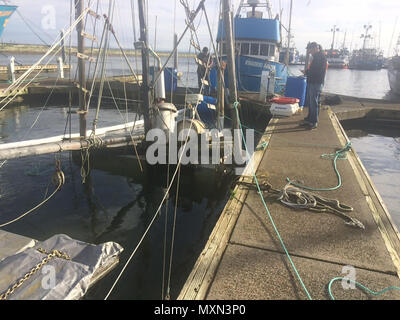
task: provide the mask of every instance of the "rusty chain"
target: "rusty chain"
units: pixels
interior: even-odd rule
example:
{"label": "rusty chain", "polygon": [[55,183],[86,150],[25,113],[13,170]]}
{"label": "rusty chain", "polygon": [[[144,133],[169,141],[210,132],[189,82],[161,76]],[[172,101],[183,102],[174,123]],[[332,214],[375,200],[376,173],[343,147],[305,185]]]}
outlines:
{"label": "rusty chain", "polygon": [[47,256],[39,263],[28,272],[20,279],[8,289],[4,293],[0,294],[0,300],[6,300],[9,295],[10,295],[18,288],[27,280],[39,270],[54,257],[61,258],[67,260],[71,260],[71,259],[67,253],[62,252],[58,250],[53,250],[49,252],[41,248],[39,248],[36,250],[43,254],[47,254]]}

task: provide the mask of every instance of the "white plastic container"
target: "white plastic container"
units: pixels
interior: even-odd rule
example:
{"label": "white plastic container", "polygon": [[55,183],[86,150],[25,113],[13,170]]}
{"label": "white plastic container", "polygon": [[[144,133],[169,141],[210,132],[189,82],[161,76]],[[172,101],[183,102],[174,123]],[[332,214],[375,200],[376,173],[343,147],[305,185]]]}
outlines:
{"label": "white plastic container", "polygon": [[279,116],[288,117],[293,115],[299,111],[299,105],[298,103],[290,104],[282,104],[272,103],[270,110],[273,116]]}

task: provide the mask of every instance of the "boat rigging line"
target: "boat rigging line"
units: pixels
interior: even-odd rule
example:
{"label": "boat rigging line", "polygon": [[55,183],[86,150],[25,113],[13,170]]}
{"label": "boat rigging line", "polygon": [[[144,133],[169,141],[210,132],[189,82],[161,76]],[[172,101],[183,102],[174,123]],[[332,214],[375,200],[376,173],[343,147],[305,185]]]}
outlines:
{"label": "boat rigging line", "polygon": [[[62,37],[52,45],[52,47],[33,65],[13,83],[4,91],[9,92],[7,96],[0,101],[0,105],[4,103],[8,98],[9,100],[0,108],[0,112],[15,98],[18,93],[17,89],[19,89],[23,82],[43,60],[53,52],[58,46],[59,48],[53,55],[50,59],[45,66],[47,66],[52,58],[61,51],[62,47],[59,47],[60,44],[65,38],[76,26],[84,17],[90,9],[86,8],[82,13],[68,29]],[[39,71],[32,80],[30,80],[21,90],[25,89],[40,73]],[[13,94],[14,96],[10,98]]]}
{"label": "boat rigging line", "polygon": [[[158,208],[145,231],[120,272],[104,299],[107,300],[114,289],[116,285],[119,281],[126,268],[132,259],[144,240],[160,211],[164,203],[167,199],[169,195],[169,192],[174,182],[177,175],[181,176],[180,175],[180,169],[182,162],[183,155],[185,154],[186,148],[193,125],[193,121],[189,121],[190,123],[184,143],[181,149],[182,151],[179,157],[177,165],[173,175]],[[158,76],[160,76],[161,72],[165,67],[171,57],[177,49],[177,48],[189,26],[188,24],[184,32],[179,39],[176,44],[172,52],[165,63],[161,70],[159,71]],[[197,14],[203,6],[205,0],[201,0],[201,1],[195,12],[191,14],[191,18],[189,24],[193,22]],[[196,113],[197,106],[198,106],[200,102],[198,99],[196,105],[191,107],[194,109],[192,113],[192,118],[187,120],[194,120]],[[171,249],[170,258],[170,269],[169,273],[171,272],[172,258],[173,252]],[[169,295],[169,288],[167,288],[167,298]],[[158,78],[156,78],[153,83],[156,83]],[[206,68],[208,69],[210,66],[209,64]],[[184,111],[186,111],[186,103],[185,107]],[[176,211],[176,205],[175,207],[175,213]],[[170,274],[169,277],[170,280]]]}
{"label": "boat rigging line", "polygon": [[0,225],[0,227],[4,227],[18,221],[27,215],[31,213],[42,206],[56,194],[64,184],[65,182],[65,177],[63,172],[61,169],[61,162],[60,160],[56,160],[56,165],[55,163],[56,170],[51,179],[53,183],[56,187],[52,194],[46,198],[34,207],[31,209],[20,215],[16,218]]}

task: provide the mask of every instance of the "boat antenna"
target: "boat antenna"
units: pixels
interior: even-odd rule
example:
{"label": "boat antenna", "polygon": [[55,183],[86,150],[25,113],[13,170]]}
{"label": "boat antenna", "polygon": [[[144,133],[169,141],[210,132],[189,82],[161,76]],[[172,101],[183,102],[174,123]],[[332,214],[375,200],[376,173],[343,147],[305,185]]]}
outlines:
{"label": "boat antenna", "polygon": [[335,24],[331,30],[332,33],[333,31],[333,36],[331,46],[331,50],[333,50],[334,49],[335,37],[336,32],[340,31],[339,28],[335,27],[337,26]]}
{"label": "boat antenna", "polygon": [[370,36],[372,35],[368,34],[368,30],[372,28],[372,25],[364,25],[365,32],[366,33],[361,35],[361,38],[364,38],[363,43],[363,50],[365,49],[366,45],[366,41],[372,37]]}
{"label": "boat antenna", "polygon": [[392,35],[389,45],[388,50],[388,55],[390,55],[391,47],[392,47],[392,43],[395,32],[398,19],[398,17],[397,15],[395,22]]}

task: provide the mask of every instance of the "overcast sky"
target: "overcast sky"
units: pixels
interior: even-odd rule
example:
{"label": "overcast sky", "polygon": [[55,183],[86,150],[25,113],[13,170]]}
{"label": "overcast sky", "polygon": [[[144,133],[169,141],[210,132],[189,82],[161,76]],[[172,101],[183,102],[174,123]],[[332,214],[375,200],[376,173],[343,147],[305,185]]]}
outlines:
{"label": "overcast sky", "polygon": [[[362,47],[360,35],[364,33],[363,25],[373,25],[369,32],[373,38],[371,44],[382,49],[385,55],[392,55],[400,33],[400,0],[293,0],[292,31],[294,37],[292,41],[300,52],[303,52],[308,41],[316,41],[326,48],[331,47],[333,25],[340,29],[336,34],[335,47],[341,47],[345,39],[346,48],[353,49]],[[23,19],[17,13],[12,16],[2,36],[2,42],[27,43],[52,43],[62,28],[66,29],[69,24],[70,6],[70,0],[15,0],[10,2],[18,6]],[[149,42],[154,46],[155,36],[157,40],[157,49],[167,50],[172,48],[174,30],[179,36],[185,28],[185,12],[179,0],[149,0],[148,18],[149,22]],[[131,0],[115,0],[114,26],[118,36],[125,47],[132,48],[133,36]],[[207,14],[215,37],[220,0],[205,0]],[[289,8],[290,0],[270,0],[274,15],[283,9],[282,22],[287,28],[289,23]],[[205,21],[204,15],[199,15],[196,21],[201,46],[210,46],[210,39]],[[109,0],[100,0],[100,13],[107,13]],[[189,42],[187,37],[181,42],[180,51],[189,51]],[[187,0],[192,8],[198,4],[200,0]],[[240,0],[231,0],[236,11]],[[93,29],[90,18],[87,29],[88,34]],[[92,8],[96,8],[96,1],[92,0]],[[136,15],[136,25],[138,25],[137,10]],[[135,10],[138,2],[134,0]],[[283,33],[285,43],[287,35]],[[97,34],[102,30],[99,26]],[[35,32],[31,31],[26,22]]]}

